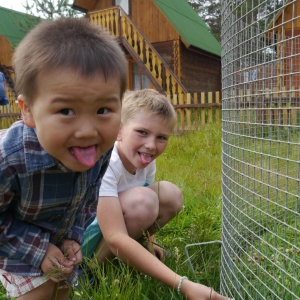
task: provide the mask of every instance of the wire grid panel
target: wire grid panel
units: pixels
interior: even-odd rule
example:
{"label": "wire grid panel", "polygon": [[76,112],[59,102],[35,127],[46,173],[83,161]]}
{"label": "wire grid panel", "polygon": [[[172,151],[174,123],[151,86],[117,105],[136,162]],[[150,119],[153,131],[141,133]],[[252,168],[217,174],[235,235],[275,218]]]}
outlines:
{"label": "wire grid panel", "polygon": [[221,274],[221,293],[237,299],[300,299],[300,202],[299,198],[300,188],[300,91],[300,1],[282,0],[271,1],[253,0],[222,0],[222,134],[223,206]]}

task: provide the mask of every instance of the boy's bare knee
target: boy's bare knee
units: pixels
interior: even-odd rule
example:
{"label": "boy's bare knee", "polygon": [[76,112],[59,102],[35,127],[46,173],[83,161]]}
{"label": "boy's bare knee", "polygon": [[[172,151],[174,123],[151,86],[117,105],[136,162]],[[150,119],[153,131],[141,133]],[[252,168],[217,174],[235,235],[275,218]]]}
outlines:
{"label": "boy's bare knee", "polygon": [[139,221],[147,220],[151,223],[155,221],[157,219],[159,211],[159,204],[157,196],[155,193],[147,191],[147,193],[145,193],[139,197],[136,201],[134,210],[136,214],[136,218],[141,220]]}
{"label": "boy's bare knee", "polygon": [[183,196],[181,190],[174,184],[170,182],[164,181],[162,181],[158,184],[160,184],[159,191],[158,190],[159,195],[160,207],[167,210],[172,214],[174,215],[178,214],[181,210],[183,205]]}
{"label": "boy's bare knee", "polygon": [[159,211],[159,204],[158,199],[156,193],[149,189],[145,188],[138,188],[134,190],[134,195],[133,193],[131,201],[127,201],[127,204],[122,204],[123,211],[125,220],[129,218],[136,221],[139,224],[151,224],[157,219]]}
{"label": "boy's bare knee", "polygon": [[175,184],[174,187],[174,210],[176,213],[177,215],[182,209],[183,203],[184,199],[183,201],[183,196],[181,191]]}

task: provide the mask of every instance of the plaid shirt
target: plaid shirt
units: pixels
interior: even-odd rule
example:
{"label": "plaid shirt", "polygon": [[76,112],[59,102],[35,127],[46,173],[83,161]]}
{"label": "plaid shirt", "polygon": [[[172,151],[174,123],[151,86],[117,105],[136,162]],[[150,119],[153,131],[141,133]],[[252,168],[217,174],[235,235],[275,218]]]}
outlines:
{"label": "plaid shirt", "polygon": [[101,157],[95,166],[84,172],[74,172],[66,168],[43,149],[39,143],[34,129],[25,126],[22,121],[18,121],[8,129],[0,130],[0,269],[20,275],[38,276],[42,274],[40,266],[48,246],[49,241],[57,246],[65,239],[75,239],[80,245],[83,241],[83,232],[95,217],[98,197],[97,197],[102,177],[106,170],[111,154],[111,150]]}

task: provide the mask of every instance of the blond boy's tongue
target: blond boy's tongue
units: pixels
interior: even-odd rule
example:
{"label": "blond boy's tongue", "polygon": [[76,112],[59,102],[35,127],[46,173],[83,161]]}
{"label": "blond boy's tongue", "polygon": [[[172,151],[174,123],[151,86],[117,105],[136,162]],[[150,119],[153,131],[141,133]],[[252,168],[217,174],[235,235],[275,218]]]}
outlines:
{"label": "blond boy's tongue", "polygon": [[83,165],[87,167],[93,167],[96,162],[96,146],[91,146],[87,147],[72,147],[72,150],[73,154],[78,161]]}
{"label": "blond boy's tongue", "polygon": [[142,163],[147,164],[149,164],[152,160],[152,156],[144,155],[146,154],[141,153],[140,156]]}

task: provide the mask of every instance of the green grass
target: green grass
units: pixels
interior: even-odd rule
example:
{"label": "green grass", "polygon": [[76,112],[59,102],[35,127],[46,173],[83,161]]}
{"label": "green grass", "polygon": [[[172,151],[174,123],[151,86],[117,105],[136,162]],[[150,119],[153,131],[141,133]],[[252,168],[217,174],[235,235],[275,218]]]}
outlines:
{"label": "green grass", "polygon": [[[157,234],[158,243],[168,250],[169,255],[164,263],[176,272],[195,280],[194,275],[187,260],[184,247],[188,244],[217,240],[221,239],[221,125],[214,125],[208,125],[197,132],[171,136],[167,149],[157,160],[157,180],[167,180],[176,184],[181,188],[185,200],[182,212]],[[182,299],[177,293],[160,282],[133,270],[117,259],[104,268],[100,267],[95,271],[94,277],[98,280],[97,288],[93,288],[87,283],[83,286],[83,290],[72,293],[74,299],[96,299],[144,300],[142,299],[157,300]],[[196,276],[197,281],[219,290],[219,269],[220,247],[217,243],[209,246],[199,246],[191,247],[189,251]],[[5,299],[3,288],[0,292],[0,299]]]}

